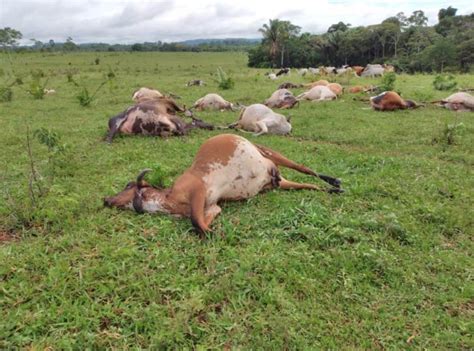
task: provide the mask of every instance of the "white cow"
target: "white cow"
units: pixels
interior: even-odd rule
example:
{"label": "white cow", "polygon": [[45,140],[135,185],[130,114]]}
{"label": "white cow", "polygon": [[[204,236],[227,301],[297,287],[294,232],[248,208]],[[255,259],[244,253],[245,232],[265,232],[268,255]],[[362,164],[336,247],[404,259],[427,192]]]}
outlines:
{"label": "white cow", "polygon": [[148,100],[152,100],[160,98],[162,98],[164,95],[157,90],[151,88],[143,87],[134,92],[132,95],[132,99],[136,102],[138,103],[143,102]]}
{"label": "white cow", "polygon": [[290,133],[292,128],[289,119],[282,115],[274,112],[269,108],[262,104],[253,104],[243,109],[240,114],[239,120],[229,127],[233,128],[237,127],[250,132],[256,133],[255,137],[266,133],[284,135]]}
{"label": "white cow", "polygon": [[308,91],[303,93],[298,96],[297,95],[297,100],[308,100],[315,101],[332,100],[337,99],[337,95],[326,86],[315,86]]}
{"label": "white cow", "polygon": [[315,75],[319,74],[320,73],[320,69],[311,67],[307,69],[309,70],[309,72]]}
{"label": "white cow", "polygon": [[272,94],[270,98],[266,100],[264,104],[269,107],[272,108],[291,108],[298,102],[292,93],[292,92],[286,89],[278,89]]}
{"label": "white cow", "polygon": [[275,73],[270,73],[269,75],[268,73],[268,78],[272,80],[276,80],[278,78]]}
{"label": "white cow", "polygon": [[234,107],[233,104],[227,101],[219,95],[214,93],[210,93],[201,98],[197,100],[193,106],[196,110],[233,110]]}
{"label": "white cow", "polygon": [[379,64],[368,64],[364,70],[361,75],[363,77],[370,77],[383,76],[384,72],[385,71],[383,66]]}
{"label": "white cow", "polygon": [[308,69],[304,68],[300,69],[299,68],[298,73],[303,76],[304,76],[308,73]]}
{"label": "white cow", "polygon": [[465,92],[459,92],[451,95],[445,99],[441,100],[440,103],[441,105],[450,110],[462,112],[470,111],[474,111],[474,96],[471,95]]}

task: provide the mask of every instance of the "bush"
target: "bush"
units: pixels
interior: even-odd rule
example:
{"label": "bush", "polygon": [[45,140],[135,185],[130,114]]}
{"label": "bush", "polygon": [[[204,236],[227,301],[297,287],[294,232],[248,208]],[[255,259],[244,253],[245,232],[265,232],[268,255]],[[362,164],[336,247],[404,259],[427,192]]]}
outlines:
{"label": "bush", "polygon": [[433,138],[433,144],[439,143],[445,146],[454,145],[458,143],[460,138],[464,133],[466,129],[465,125],[461,121],[460,123],[446,124],[444,128],[441,132],[439,137]]}
{"label": "bush", "polygon": [[0,102],[8,102],[12,101],[13,96],[13,92],[10,86],[1,86],[0,89]]}
{"label": "bush", "polygon": [[380,88],[383,91],[390,91],[394,90],[396,78],[396,74],[394,72],[391,72],[387,73],[383,76]]}
{"label": "bush", "polygon": [[227,75],[222,69],[221,67],[218,67],[217,72],[217,77],[216,81],[218,82],[218,87],[221,89],[226,90],[231,89],[233,88],[235,84],[232,78]]}
{"label": "bush", "polygon": [[450,90],[454,89],[457,85],[457,83],[453,75],[437,75],[434,80],[433,83],[434,88],[437,90],[443,91]]}
{"label": "bush", "polygon": [[45,88],[47,83],[47,79],[43,84],[41,81],[40,75],[35,75],[34,74],[33,79],[30,83],[30,88],[26,91],[32,95],[34,99],[43,99],[46,93],[45,92]]}

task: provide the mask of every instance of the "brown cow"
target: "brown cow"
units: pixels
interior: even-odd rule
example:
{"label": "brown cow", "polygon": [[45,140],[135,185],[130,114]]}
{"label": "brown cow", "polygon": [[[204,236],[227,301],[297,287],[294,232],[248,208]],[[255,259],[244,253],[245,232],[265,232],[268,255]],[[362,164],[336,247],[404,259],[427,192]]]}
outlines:
{"label": "brown cow", "polygon": [[[139,213],[148,212],[152,213],[159,212],[191,218],[192,224],[199,233],[209,232],[211,223],[222,210],[218,205],[219,201],[247,199],[254,196],[264,190],[276,188],[287,189],[308,189],[332,192],[343,192],[340,188],[340,180],[317,173],[305,166],[297,164],[279,153],[266,147],[254,144],[242,137],[230,134],[222,134],[209,139],[200,147],[190,168],[181,175],[170,188],[162,189],[150,185],[142,180],[147,170],[142,171],[135,182],[131,182],[119,194],[104,199],[105,206],[133,209]],[[278,166],[290,168],[319,178],[333,186],[332,188],[322,188],[313,184],[297,183],[282,178]]]}
{"label": "brown cow", "polygon": [[379,111],[391,111],[401,109],[416,108],[421,107],[411,100],[405,100],[400,97],[396,92],[392,91],[387,91],[375,96],[370,98],[370,102],[373,109]]}

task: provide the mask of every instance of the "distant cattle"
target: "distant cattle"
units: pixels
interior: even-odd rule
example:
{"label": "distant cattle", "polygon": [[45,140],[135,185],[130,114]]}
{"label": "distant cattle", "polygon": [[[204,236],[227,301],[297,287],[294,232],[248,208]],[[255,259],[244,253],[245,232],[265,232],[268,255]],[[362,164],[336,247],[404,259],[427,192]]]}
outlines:
{"label": "distant cattle", "polygon": [[355,75],[360,76],[361,76],[362,72],[364,71],[365,67],[359,66],[353,66],[351,67],[355,74]]}
{"label": "distant cattle", "polygon": [[272,94],[270,98],[266,100],[264,104],[269,107],[272,108],[292,108],[298,101],[290,91],[286,89],[278,89]]}
{"label": "distant cattle", "polygon": [[227,101],[219,95],[214,93],[210,93],[201,98],[197,100],[193,106],[197,110],[221,110],[219,111],[228,110],[233,110],[234,108],[233,104]]}
{"label": "distant cattle", "polygon": [[362,77],[370,77],[383,76],[383,75],[385,71],[382,65],[376,64],[368,64],[364,70],[361,74]]}
{"label": "distant cattle", "polygon": [[198,79],[196,80],[192,80],[188,81],[186,85],[187,87],[194,86],[204,86],[205,84],[206,83],[202,80]]}
{"label": "distant cattle", "polygon": [[279,70],[276,74],[277,78],[278,77],[282,75],[289,75],[290,73],[290,69],[288,68],[283,68]]}
{"label": "distant cattle", "polygon": [[379,111],[392,111],[400,109],[404,109],[415,108],[420,107],[414,101],[410,100],[405,100],[400,97],[396,92],[392,91],[387,91],[375,96],[370,98],[370,103],[373,109]]}
{"label": "distant cattle", "polygon": [[311,89],[297,96],[298,101],[299,100],[308,100],[315,101],[332,100],[337,99],[337,96],[326,86],[316,86]]}
{"label": "distant cattle", "polygon": [[309,72],[315,75],[320,73],[320,69],[319,68],[315,68],[312,67],[308,68]]}
{"label": "distant cattle", "polygon": [[301,84],[295,84],[290,82],[286,82],[281,84],[278,86],[278,89],[287,89],[300,88],[304,86]]}
{"label": "distant cattle", "polygon": [[298,73],[303,76],[304,76],[308,73],[308,69],[304,68],[300,69],[299,68]]}
{"label": "distant cattle", "polygon": [[459,92],[451,95],[445,99],[436,102],[448,109],[453,111],[464,112],[469,111],[474,112],[474,96],[471,95],[465,92]]}
{"label": "distant cattle", "polygon": [[239,117],[239,120],[230,126],[232,128],[240,128],[247,131],[256,133],[256,136],[267,133],[284,135],[290,133],[292,128],[289,120],[284,116],[274,112],[268,107],[262,104],[253,104],[243,109]]}
{"label": "distant cattle", "polygon": [[382,67],[384,68],[384,72],[388,73],[393,72],[395,72],[395,67],[393,65],[389,64],[383,64]]}
{"label": "distant cattle", "polygon": [[326,75],[333,74],[336,72],[336,68],[332,66],[328,66],[326,67],[322,67],[320,68],[320,72],[322,75]]}
{"label": "distant cattle", "polygon": [[274,73],[269,73],[268,76],[268,78],[272,80],[276,80],[278,78],[276,74]]}

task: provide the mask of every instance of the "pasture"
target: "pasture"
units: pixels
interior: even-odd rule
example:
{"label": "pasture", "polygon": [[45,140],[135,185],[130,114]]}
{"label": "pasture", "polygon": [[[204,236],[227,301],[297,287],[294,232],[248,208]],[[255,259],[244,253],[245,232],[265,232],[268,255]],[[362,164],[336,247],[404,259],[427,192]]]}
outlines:
{"label": "pasture", "polygon": [[[2,182],[0,218],[0,348],[65,349],[141,348],[166,349],[473,349],[473,205],[474,121],[472,113],[458,114],[429,105],[421,109],[383,113],[370,110],[367,102],[347,93],[335,102],[304,103],[282,114],[292,115],[293,133],[289,136],[259,136],[224,130],[194,130],[187,136],[165,138],[118,136],[111,145],[104,143],[108,119],[132,104],[131,93],[143,85],[182,96],[178,103],[190,106],[207,92],[217,92],[228,100],[246,105],[265,100],[283,81],[306,82],[317,79],[293,74],[272,82],[263,75],[268,71],[247,68],[244,53],[112,53],[16,54],[11,59],[0,55],[3,83],[10,79],[11,68],[24,84],[13,86],[13,101],[0,103],[0,178]],[[168,185],[191,164],[199,145],[209,137],[223,132],[238,133],[250,140],[272,148],[316,171],[343,179],[344,195],[307,191],[270,191],[245,201],[224,203],[207,240],[198,239],[189,220],[103,208],[102,197],[117,193],[144,168],[158,169]],[[431,75],[398,75],[395,90],[418,102],[439,99],[451,93],[433,90]],[[42,70],[41,82],[57,93],[36,101],[27,91],[32,71]],[[115,76],[99,90],[89,107],[81,107],[76,97],[81,88],[67,81],[68,72],[78,84],[94,92],[112,71]],[[196,115],[213,124],[225,126],[237,120],[238,112],[201,112]],[[34,132],[43,127],[60,136],[60,151],[40,143]],[[233,90],[219,90],[213,78],[219,66],[236,81]],[[317,179],[284,169],[283,176],[294,181],[321,183]],[[345,87],[361,82],[378,84],[380,79],[336,78]],[[458,87],[472,87],[473,75],[457,75]],[[206,87],[184,87],[190,79],[205,79]],[[30,187],[37,195],[36,182],[48,190],[32,199]],[[38,183],[31,176],[31,163],[37,171]]]}

